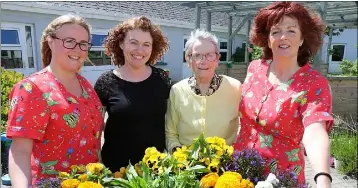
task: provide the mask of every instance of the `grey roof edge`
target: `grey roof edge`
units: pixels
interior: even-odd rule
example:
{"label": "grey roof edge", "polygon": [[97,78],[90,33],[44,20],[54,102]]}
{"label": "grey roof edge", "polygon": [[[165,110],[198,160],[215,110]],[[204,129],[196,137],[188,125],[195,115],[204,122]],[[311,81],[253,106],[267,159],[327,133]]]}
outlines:
{"label": "grey roof edge", "polygon": [[[97,10],[75,6],[71,7],[61,6],[55,5],[55,3],[60,4],[62,2],[26,2],[28,1],[18,2],[5,1],[1,3],[1,9],[6,10],[6,9],[27,12],[58,15],[62,15],[66,13],[71,13],[80,15],[87,19],[89,18],[96,19],[110,20],[119,21],[123,21],[136,15],[132,15],[120,13],[113,13],[105,11]],[[178,20],[173,23],[173,20],[169,20],[153,17],[148,16],[153,22],[164,26],[177,27],[182,28],[195,29],[195,20],[192,22],[186,22]],[[227,32],[229,28],[221,26],[211,25],[212,31],[219,32]],[[247,35],[242,31],[245,29],[241,29],[237,34],[242,35]],[[206,24],[203,23],[199,26],[202,28],[206,28]],[[233,26],[233,31],[235,28]]]}

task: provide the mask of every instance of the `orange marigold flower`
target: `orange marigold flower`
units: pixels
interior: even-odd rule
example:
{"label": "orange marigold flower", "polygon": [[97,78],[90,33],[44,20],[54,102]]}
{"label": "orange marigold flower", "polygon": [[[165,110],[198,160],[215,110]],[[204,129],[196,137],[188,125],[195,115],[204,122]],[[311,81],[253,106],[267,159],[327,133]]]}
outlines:
{"label": "orange marigold flower", "polygon": [[210,188],[214,187],[216,183],[219,178],[219,175],[216,173],[210,173],[201,178],[200,183],[201,181],[201,187],[204,188]]}

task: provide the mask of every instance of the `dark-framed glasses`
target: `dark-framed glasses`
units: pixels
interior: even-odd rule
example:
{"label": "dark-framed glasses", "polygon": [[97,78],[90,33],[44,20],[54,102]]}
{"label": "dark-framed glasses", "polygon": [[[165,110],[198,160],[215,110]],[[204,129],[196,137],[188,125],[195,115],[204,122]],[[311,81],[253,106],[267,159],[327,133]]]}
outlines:
{"label": "dark-framed glasses", "polygon": [[68,49],[72,49],[76,48],[77,45],[79,45],[79,48],[83,51],[89,51],[91,49],[92,45],[92,43],[87,42],[83,41],[81,42],[77,42],[76,39],[68,37],[69,38],[66,38],[62,39],[55,36],[52,36],[52,38],[60,40],[63,42],[63,47]]}
{"label": "dark-framed glasses", "polygon": [[212,53],[208,53],[204,55],[205,54],[190,54],[189,56],[192,60],[196,61],[200,61],[205,57],[206,60],[209,61],[213,61],[217,59],[219,54],[215,52],[210,52]]}

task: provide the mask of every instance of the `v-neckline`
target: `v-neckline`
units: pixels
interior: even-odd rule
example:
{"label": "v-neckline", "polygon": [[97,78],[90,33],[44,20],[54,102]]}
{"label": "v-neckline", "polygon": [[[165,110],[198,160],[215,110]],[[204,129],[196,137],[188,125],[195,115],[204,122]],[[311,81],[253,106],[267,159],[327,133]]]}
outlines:
{"label": "v-neckline", "polygon": [[87,98],[84,96],[88,94],[87,93],[84,87],[83,88],[83,83],[81,78],[80,78],[78,73],[76,73],[76,77],[80,85],[82,91],[80,95],[78,96],[68,91],[62,83],[57,79],[53,73],[46,69],[46,70],[50,75],[57,83],[62,91],[63,92],[67,94],[65,95],[68,95],[76,99],[81,99],[82,97]]}
{"label": "v-neckline", "polygon": [[265,68],[263,70],[265,80],[265,84],[266,84],[270,87],[268,88],[272,88],[272,89],[284,84],[288,85],[292,84],[292,83],[299,74],[304,70],[308,63],[298,69],[286,82],[283,82],[279,84],[273,84],[269,81],[268,74],[269,69],[272,62],[272,60],[264,60],[264,62],[263,63]]}

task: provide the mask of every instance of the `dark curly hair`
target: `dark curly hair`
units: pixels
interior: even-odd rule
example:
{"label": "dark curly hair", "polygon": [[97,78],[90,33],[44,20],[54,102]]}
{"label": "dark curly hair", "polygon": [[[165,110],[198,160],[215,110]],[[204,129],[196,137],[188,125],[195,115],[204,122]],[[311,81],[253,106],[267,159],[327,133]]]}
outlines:
{"label": "dark curly hair", "polygon": [[162,55],[169,49],[167,39],[162,32],[158,26],[151,23],[149,19],[143,16],[124,21],[123,23],[119,24],[110,30],[108,36],[105,40],[103,45],[105,49],[105,53],[109,56],[111,56],[114,64],[119,66],[124,64],[124,56],[123,51],[120,47],[120,45],[123,41],[128,31],[136,29],[140,29],[145,32],[149,32],[153,39],[152,52],[150,58],[146,64],[151,65],[155,64],[157,60],[159,60]]}
{"label": "dark curly hair", "polygon": [[310,58],[314,56],[322,45],[322,39],[321,37],[324,32],[326,26],[325,25],[318,14],[312,10],[306,9],[303,5],[293,2],[275,2],[268,6],[259,10],[259,11],[255,17],[250,34],[250,42],[255,45],[263,48],[263,59],[272,59],[273,56],[272,51],[268,46],[269,33],[272,26],[280,22],[284,16],[286,16],[297,19],[302,35],[303,42],[302,46],[298,49],[298,65],[301,67],[307,63]]}

